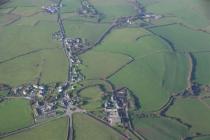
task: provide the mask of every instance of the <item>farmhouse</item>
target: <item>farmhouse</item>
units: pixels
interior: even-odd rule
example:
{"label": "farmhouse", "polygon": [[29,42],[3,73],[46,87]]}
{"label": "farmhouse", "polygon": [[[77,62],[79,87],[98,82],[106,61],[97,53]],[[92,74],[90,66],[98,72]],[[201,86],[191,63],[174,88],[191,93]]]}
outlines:
{"label": "farmhouse", "polygon": [[122,88],[115,91],[114,92],[112,96],[105,102],[104,107],[105,108],[104,111],[106,112],[106,116],[107,120],[108,121],[110,125],[114,125],[120,123],[124,125],[125,127],[129,126],[129,119],[127,111],[127,96],[128,92],[127,88]]}

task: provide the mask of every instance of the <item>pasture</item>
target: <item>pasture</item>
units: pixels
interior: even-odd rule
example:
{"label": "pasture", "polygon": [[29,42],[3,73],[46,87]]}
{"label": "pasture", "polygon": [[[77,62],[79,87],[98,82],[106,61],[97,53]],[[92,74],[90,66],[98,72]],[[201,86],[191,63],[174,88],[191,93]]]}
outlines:
{"label": "pasture", "polygon": [[166,38],[171,41],[174,45],[176,50],[178,51],[185,52],[183,51],[190,52],[194,52],[196,53],[202,51],[209,51],[209,47],[210,43],[209,41],[210,39],[210,35],[206,33],[199,31],[190,29],[177,24],[176,25],[166,26],[154,28],[150,29],[154,32]]}
{"label": "pasture", "polygon": [[119,134],[103,124],[88,116],[83,114],[74,114],[73,117],[73,125],[75,134],[74,137],[75,140],[94,140],[123,140],[123,139]]}
{"label": "pasture", "polygon": [[104,14],[105,18],[105,20],[114,20],[116,18],[123,16],[129,16],[136,15],[136,10],[135,12],[134,7],[131,2],[129,2],[126,0],[105,0],[107,1],[101,0],[90,0],[90,1],[94,6],[100,13]]}
{"label": "pasture", "polygon": [[16,98],[18,99],[7,99],[4,101],[0,103],[0,133],[3,133],[12,131],[29,126],[29,125],[33,124],[33,115],[29,101],[24,99],[20,99]]}
{"label": "pasture", "polygon": [[14,135],[12,135],[8,137],[3,138],[2,140],[30,140],[28,139],[33,140],[66,140],[67,138],[67,131],[68,127],[67,118],[61,118],[47,122],[44,123],[39,126]]}
{"label": "pasture", "polygon": [[46,84],[48,83],[57,81],[57,82],[66,80],[67,74],[67,66],[68,68],[67,60],[62,49],[59,42],[52,39],[51,35],[53,31],[57,31],[57,27],[56,23],[52,23],[47,21],[41,21],[38,25],[34,27],[28,26],[21,26],[11,25],[4,28],[1,32],[0,39],[1,43],[0,48],[1,49],[0,56],[1,54],[0,62],[1,60],[0,72],[5,74],[0,75],[0,82],[15,86],[28,82],[35,80],[41,73],[42,75],[41,82]]}
{"label": "pasture", "polygon": [[79,94],[83,101],[84,101],[84,105],[81,107],[84,108],[86,110],[90,111],[101,110],[102,108],[102,94],[103,94],[99,87],[95,86],[97,87],[90,87],[82,90]]}
{"label": "pasture", "polygon": [[194,55],[196,59],[196,71],[195,76],[197,81],[202,84],[210,84],[210,78],[209,80],[210,74],[210,62],[206,60],[210,60],[210,57],[209,52],[202,52],[200,53],[195,53]]}
{"label": "pasture", "polygon": [[[188,67],[188,62],[187,57],[183,54],[174,53],[168,44],[163,40],[153,35],[149,32],[143,29],[134,29],[126,28],[124,29],[114,30],[104,41],[101,45],[91,51],[96,51],[126,54],[134,58],[134,61],[108,79],[117,86],[125,86],[132,90],[136,96],[140,99],[142,110],[146,111],[158,109],[162,105],[165,103],[170,95],[185,88],[186,84],[187,75]],[[147,88],[152,87],[154,88]],[[88,69],[88,63],[87,66]]]}
{"label": "pasture", "polygon": [[80,20],[82,19],[77,20],[77,22],[66,19],[63,23],[64,23],[65,29],[67,36],[72,37],[79,37],[85,39],[87,39],[91,44],[92,45],[97,41],[100,36],[104,33],[109,26],[109,24],[103,23],[98,24],[98,23],[91,22]]}
{"label": "pasture", "polygon": [[116,71],[120,68],[127,63],[132,60],[130,57],[122,54],[106,52],[95,51],[91,51],[81,55],[81,59],[83,60],[83,64],[80,67],[82,72],[86,77],[88,79],[98,79],[103,78],[103,79],[110,75]]}
{"label": "pasture", "polygon": [[162,140],[178,140],[179,138],[188,136],[188,129],[177,122],[175,121],[164,118],[142,118],[134,117],[133,123],[135,128],[135,130],[141,134],[149,140],[155,140],[153,139]]}
{"label": "pasture", "polygon": [[209,108],[208,108],[201,102],[195,98],[188,98],[186,99],[177,99],[175,103],[169,110],[167,113],[167,115],[179,118],[184,122],[188,123],[188,124],[192,125],[191,132],[197,132],[205,134],[210,132],[210,124],[209,126],[210,120],[210,113]]}
{"label": "pasture", "polygon": [[209,140],[210,138],[209,136],[203,136],[195,138],[192,140]]}
{"label": "pasture", "polygon": [[[179,20],[176,21],[180,21],[185,24],[196,28],[204,28],[209,25],[210,21],[208,17],[209,17],[209,13],[207,9],[208,6],[210,5],[208,1],[187,0],[184,1],[180,0],[175,0],[177,1],[171,0],[159,0],[155,2],[154,1],[150,1],[146,2],[146,0],[142,0],[144,1],[142,3],[146,5],[146,8],[148,12],[152,12],[156,14],[159,14],[167,16],[171,17],[175,17]],[[205,6],[205,7],[203,6],[204,4]],[[163,19],[167,19],[167,17],[166,18]]]}
{"label": "pasture", "polygon": [[70,0],[72,1],[68,0],[63,0],[62,2],[63,6],[61,10],[62,13],[73,13],[74,11],[74,13],[78,11],[81,5],[81,4],[80,0]]}

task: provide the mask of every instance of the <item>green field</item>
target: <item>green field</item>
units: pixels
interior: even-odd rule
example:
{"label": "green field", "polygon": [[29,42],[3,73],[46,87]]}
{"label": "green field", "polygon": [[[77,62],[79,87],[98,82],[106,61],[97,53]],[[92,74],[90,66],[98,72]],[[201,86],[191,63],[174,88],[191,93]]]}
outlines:
{"label": "green field", "polygon": [[131,16],[136,14],[136,12],[133,7],[133,5],[126,0],[105,0],[107,1],[101,0],[90,0],[90,1],[99,12],[105,15],[105,18],[109,19],[113,19],[112,20],[118,17],[125,16]]}
{"label": "green field", "polygon": [[100,91],[99,87],[91,87],[87,88],[81,91],[79,94],[83,101],[85,101],[85,104],[81,107],[89,111],[93,111],[96,110],[101,109],[102,105],[102,94],[103,94],[101,90]]}
{"label": "green field", "polygon": [[[169,45],[163,40],[153,35],[147,31],[143,29],[138,30],[134,29],[125,28],[125,29],[114,30],[104,41],[101,45],[94,49],[96,51],[117,53],[126,54],[133,57],[135,60],[110,78],[113,83],[118,86],[125,86],[134,92],[140,100],[140,102],[144,111],[149,111],[157,109],[166,102],[169,96],[173,93],[181,90],[185,88],[188,68],[188,62],[187,57],[183,54],[179,54],[173,53]],[[89,64],[87,64],[88,69]],[[154,88],[147,88],[152,87]],[[111,69],[111,67],[108,68]]]}
{"label": "green field", "polygon": [[5,8],[10,7],[8,8],[13,7],[18,7],[16,6],[21,7],[39,7],[41,10],[41,8],[40,6],[51,3],[47,0],[34,0],[36,1],[32,0],[11,0],[9,1],[3,5],[1,6]]}
{"label": "green field", "polygon": [[67,120],[66,118],[62,118],[54,120],[44,123],[37,127],[35,127],[26,131],[13,135],[10,136],[2,139],[3,140],[37,140],[66,140],[67,138],[67,129],[68,125]]}
{"label": "green field", "polygon": [[79,18],[79,20],[75,22],[74,20],[73,22],[71,18],[70,18],[71,20],[66,19],[65,21],[64,19],[64,24],[67,36],[74,37],[79,37],[85,39],[86,39],[93,45],[97,40],[106,30],[109,26],[109,24],[101,23],[100,24],[89,22],[85,22]]}
{"label": "green field", "polygon": [[155,2],[156,1],[146,0],[142,0],[144,1],[139,1],[146,5],[146,9],[150,12],[157,13],[155,14],[168,15],[174,17],[176,17],[178,22],[181,21],[181,22],[189,25],[192,26],[200,28],[200,27],[203,28],[209,25],[210,21],[208,17],[210,16],[209,13],[208,8],[207,8],[210,4],[209,2],[204,0],[200,1],[194,0],[184,0],[186,1],[178,0],[158,0]]}
{"label": "green field", "polygon": [[181,119],[182,121],[192,125],[191,131],[194,132],[198,132],[203,133],[205,134],[210,132],[210,124],[209,126],[210,120],[210,113],[209,108],[208,108],[198,100],[197,99],[189,98],[187,99],[180,99],[176,100],[175,104],[173,105],[167,113],[167,115],[177,117]]}
{"label": "green field", "polygon": [[78,8],[79,9],[81,4],[80,0],[63,0],[62,2],[63,6],[61,10],[63,12],[61,13],[66,13],[77,12]]}
{"label": "green field", "polygon": [[120,68],[127,63],[132,60],[130,57],[122,54],[106,52],[95,51],[91,51],[81,55],[81,59],[83,60],[83,65],[81,65],[81,69],[83,74],[85,75],[87,79],[96,79],[105,78],[110,75],[116,71]]}
{"label": "green field", "polygon": [[28,100],[22,99],[18,99],[18,98],[16,99],[9,99],[4,101],[0,103],[0,133],[9,132],[9,131],[13,131],[20,128],[26,127],[32,124],[33,122],[33,116],[30,104]]}
{"label": "green field", "polygon": [[83,114],[74,114],[73,119],[73,123],[75,140],[123,140],[123,139],[119,134],[103,124],[88,116]]}
{"label": "green field", "polygon": [[[4,28],[1,32],[0,39],[1,43],[0,48],[1,49],[0,56],[1,54],[0,61],[2,62],[0,65],[0,72],[5,74],[0,74],[0,83],[4,83],[16,86],[24,83],[33,81],[42,73],[41,81],[44,83],[57,82],[66,80],[67,72],[67,60],[63,52],[62,48],[60,48],[60,43],[51,39],[52,32],[56,31],[57,27],[56,23],[52,23],[47,21],[41,21],[37,26],[33,27],[29,26],[25,26],[11,25]],[[13,38],[12,42],[8,37],[9,38]],[[24,38],[27,36],[27,39]]]}
{"label": "green field", "polygon": [[208,99],[203,99],[210,107],[210,98],[206,98]]}
{"label": "green field", "polygon": [[204,51],[209,51],[209,49],[210,41],[209,43],[210,38],[209,34],[193,30],[189,29],[179,25],[173,25],[169,26],[166,26],[162,27],[152,28],[152,31],[162,36],[163,36],[172,42],[177,50],[180,51],[189,51],[193,52]]}
{"label": "green field", "polygon": [[80,82],[80,84],[84,86],[85,87],[90,87],[96,85],[103,85],[104,90],[108,91],[109,92],[113,91],[112,90],[112,85],[109,84],[111,83],[107,83],[109,82],[102,80],[104,79],[93,79],[91,80],[85,80]]}
{"label": "green field", "polygon": [[175,121],[163,118],[140,118],[134,117],[133,123],[136,130],[145,137],[149,140],[177,140],[181,138],[181,137],[183,138],[187,136],[188,136],[188,129]]}
{"label": "green field", "polygon": [[194,140],[209,140],[210,138],[210,136],[202,136],[200,137],[192,139]]}
{"label": "green field", "polygon": [[209,79],[210,73],[210,62],[205,60],[210,60],[210,54],[208,52],[204,52],[202,53],[198,53],[194,54],[195,57],[197,62],[196,69],[196,74],[195,72],[196,79],[199,83],[204,84],[210,84],[210,77]]}

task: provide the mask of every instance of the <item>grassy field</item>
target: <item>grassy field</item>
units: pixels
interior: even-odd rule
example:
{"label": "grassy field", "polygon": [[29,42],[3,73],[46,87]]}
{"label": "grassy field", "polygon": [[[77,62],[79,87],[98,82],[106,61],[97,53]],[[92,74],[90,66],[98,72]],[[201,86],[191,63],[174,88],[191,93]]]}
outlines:
{"label": "grassy field", "polygon": [[112,85],[109,85],[111,84],[106,81],[99,79],[94,79],[90,80],[85,80],[79,83],[85,87],[97,85],[103,85],[103,88],[107,91],[109,92],[112,91]]}
{"label": "grassy field", "polygon": [[[0,48],[1,49],[0,56],[0,61],[2,61],[0,69],[0,72],[5,74],[0,75],[0,82],[10,84],[16,86],[33,80],[38,77],[39,74],[42,73],[42,77],[41,79],[43,83],[46,83],[58,81],[64,81],[67,76],[67,60],[63,52],[62,48],[59,48],[61,44],[57,41],[53,41],[51,37],[52,32],[57,31],[57,27],[56,23],[52,23],[47,21],[41,21],[38,25],[34,27],[28,26],[23,26],[11,25],[5,28],[1,31],[0,40],[1,41]],[[12,41],[8,38],[13,38]],[[24,38],[27,36],[27,39]]]}
{"label": "grassy field", "polygon": [[208,99],[204,99],[204,100],[210,107],[210,98],[206,98]]}
{"label": "grassy field", "polygon": [[208,133],[210,132],[210,125],[209,127],[210,119],[210,112],[208,108],[198,100],[197,99],[189,98],[187,99],[180,99],[176,100],[175,104],[173,105],[167,113],[167,115],[177,117],[181,119],[183,121],[187,123],[192,125],[191,131],[193,132]]}
{"label": "grassy field", "polygon": [[63,53],[63,49],[55,49],[51,50],[46,50],[28,55],[24,56],[8,62],[1,64],[0,71],[0,73],[5,73],[1,75],[0,76],[0,82],[15,86],[28,82],[33,82],[40,74],[41,72],[41,82],[46,84],[52,82],[57,82],[66,80],[67,74],[67,61]]}
{"label": "grassy field", "polygon": [[140,118],[134,117],[133,123],[136,130],[145,137],[149,140],[155,140],[153,139],[162,140],[177,140],[181,138],[181,137],[185,137],[188,136],[188,129],[175,121],[163,118]]}
{"label": "grassy field", "polygon": [[94,111],[102,108],[102,91],[98,88],[100,87],[91,87],[87,88],[83,90],[79,93],[81,98],[86,102],[82,107],[83,108],[89,111]]}
{"label": "grassy field", "polygon": [[[183,56],[176,56],[162,53],[158,53],[144,58],[138,59],[112,77],[110,79],[113,83],[119,86],[122,85],[127,87],[132,90],[134,94],[136,94],[140,101],[142,107],[141,109],[145,111],[149,111],[157,109],[161,107],[167,100],[170,95],[175,92],[185,88],[186,82],[186,62]],[[153,88],[147,88],[151,86]]]}
{"label": "grassy field", "polygon": [[[140,100],[142,106],[142,110],[147,111],[155,110],[165,103],[170,94],[176,92],[185,88],[188,68],[188,64],[187,57],[183,54],[179,54],[173,53],[170,47],[166,42],[155,36],[143,29],[131,29],[127,28],[125,29],[114,30],[104,41],[101,45],[94,49],[95,51],[110,52],[126,54],[132,56],[135,60],[130,64],[114,75],[110,79],[115,85],[120,86],[126,86],[135,93]],[[152,87],[154,88],[148,88],[148,86]]]}
{"label": "grassy field", "polygon": [[178,25],[173,25],[175,26],[169,26],[156,28],[152,29],[155,32],[167,38],[172,41],[178,51],[188,51],[193,52],[194,55],[196,60],[196,68],[195,77],[198,82],[202,84],[209,84],[210,82],[209,78],[208,77],[210,76],[210,72],[209,61],[205,61],[209,59],[210,59],[209,54],[209,49],[210,43],[209,41],[210,37],[208,34],[201,32],[193,31],[184,27],[182,27]]}
{"label": "grassy field", "polygon": [[0,13],[0,18],[1,16],[0,21],[0,26],[4,26],[9,24],[19,19],[21,17],[14,15],[7,15],[3,14],[1,15]]}
{"label": "grassy field", "polygon": [[174,25],[170,26],[167,26],[155,28],[152,29],[154,32],[163,36],[168,39],[174,44],[176,49],[180,51],[190,51],[194,52],[201,51],[209,51],[209,46],[210,44],[209,39],[210,41],[210,37],[208,34],[201,32],[196,31],[183,27],[179,25]]}
{"label": "grassy field", "polygon": [[40,7],[41,10],[41,7],[40,6],[46,5],[50,3],[48,0],[35,0],[37,1],[31,0],[10,0],[10,1],[3,5],[1,6],[4,8],[10,7],[8,8],[13,7],[18,7],[16,6],[21,7]]}
{"label": "grassy field", "polygon": [[207,52],[203,52],[205,53],[200,53],[194,54],[194,55],[196,59],[197,64],[196,67],[196,79],[199,83],[204,84],[210,84],[210,79],[208,78],[210,75],[210,62],[206,60],[209,60],[210,58],[210,54]]}
{"label": "grassy field", "polygon": [[37,140],[66,140],[67,138],[67,119],[65,118],[61,118],[43,124],[39,126],[28,130],[21,133],[16,134],[2,139],[3,140]]}
{"label": "grassy field", "polygon": [[30,16],[39,12],[41,12],[41,8],[39,7],[19,7],[15,8],[12,12],[14,14],[22,16]]}
{"label": "grassy field", "polygon": [[201,137],[195,138],[192,140],[209,140],[210,138],[210,136],[203,136]]}
{"label": "grassy field", "polygon": [[82,19],[78,19],[80,20],[76,22],[69,20],[64,20],[64,24],[67,36],[72,37],[80,37],[86,39],[92,44],[94,44],[97,40],[106,30],[109,26],[109,24],[100,24],[87,22],[79,21]]}
{"label": "grassy field", "polygon": [[81,65],[81,69],[83,74],[85,75],[87,79],[94,79],[105,78],[113,73],[121,67],[133,59],[129,58],[131,57],[121,54],[107,52],[91,51],[82,55],[81,58],[83,61],[83,65]]}
{"label": "grassy field", "polygon": [[62,14],[63,13],[78,12],[77,11],[80,7],[81,3],[80,0],[70,0],[72,1],[68,0],[63,0],[62,2],[63,6],[61,10]]}
{"label": "grassy field", "polygon": [[148,12],[152,12],[158,14],[167,15],[172,16],[178,18],[178,21],[182,20],[181,21],[181,22],[189,25],[194,27],[203,28],[209,25],[210,22],[208,17],[210,16],[209,13],[208,8],[207,8],[210,4],[208,1],[202,0],[204,1],[190,0],[184,0],[186,1],[179,0],[173,1],[175,0],[157,0],[156,2],[152,1],[148,0],[150,1],[143,0],[142,3],[146,5],[146,10],[147,8]]}
{"label": "grassy field", "polygon": [[101,0],[90,0],[90,1],[101,14],[102,12],[105,16],[105,18],[112,19],[112,20],[118,17],[125,16],[131,16],[136,14],[136,12],[133,7],[133,5],[126,0],[105,0],[107,1]]}
{"label": "grassy field", "polygon": [[11,131],[28,126],[32,124],[33,123],[33,119],[31,107],[28,100],[22,99],[9,99],[0,103],[0,133],[8,132]]}
{"label": "grassy field", "polygon": [[73,119],[73,123],[75,140],[123,140],[123,138],[117,133],[108,127],[92,118],[83,114],[74,114]]}

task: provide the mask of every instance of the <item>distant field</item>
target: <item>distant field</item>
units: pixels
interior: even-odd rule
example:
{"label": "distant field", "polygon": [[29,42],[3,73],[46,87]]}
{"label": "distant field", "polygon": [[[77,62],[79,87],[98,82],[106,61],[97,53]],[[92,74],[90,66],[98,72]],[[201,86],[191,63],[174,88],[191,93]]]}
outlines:
{"label": "distant field", "polygon": [[0,26],[4,26],[14,22],[20,18],[19,16],[15,15],[3,15],[5,14],[1,15],[0,13],[0,18],[1,16],[0,21]]}
{"label": "distant field", "polygon": [[0,5],[0,14],[6,14],[13,10],[15,8],[3,8],[2,6],[2,9]]}
{"label": "distant field", "polygon": [[74,114],[73,117],[73,123],[75,140],[123,140],[123,138],[117,133],[108,127],[101,123],[97,121],[90,117],[83,114]]}
{"label": "distant field", "polygon": [[175,104],[173,105],[167,113],[167,115],[177,117],[179,118],[183,121],[187,123],[192,125],[191,131],[194,132],[198,132],[203,133],[205,134],[210,132],[210,113],[209,108],[208,108],[198,100],[196,99],[190,98],[188,99],[180,99],[176,100]]}
{"label": "distant field", "polygon": [[40,126],[30,129],[21,133],[16,134],[2,139],[3,140],[37,140],[66,140],[67,138],[67,119],[65,118],[60,118],[40,125]]}
{"label": "distant field", "polygon": [[33,122],[33,116],[32,112],[31,107],[28,100],[22,99],[9,99],[0,103],[0,133],[2,133],[16,130],[17,129],[25,127],[31,125]]}
{"label": "distant field", "polygon": [[210,41],[209,43],[210,37],[210,35],[202,32],[194,31],[190,29],[183,27],[179,25],[173,25],[171,26],[166,26],[162,27],[152,28],[152,32],[153,31],[158,34],[163,36],[171,41],[174,45],[177,50],[182,51],[190,51],[194,52],[201,51],[209,51]]}
{"label": "distant field", "polygon": [[63,0],[62,2],[63,6],[61,10],[62,13],[69,12],[67,13],[72,12],[77,12],[77,11],[80,7],[81,3],[80,0]]}
{"label": "distant field", "polygon": [[109,24],[99,24],[95,23],[87,22],[80,21],[80,18],[79,21],[75,22],[74,22],[70,20],[64,20],[64,24],[67,36],[72,37],[78,37],[86,39],[92,44],[94,44],[97,40],[106,30],[109,26]]}
{"label": "distant field", "polygon": [[163,118],[140,118],[134,117],[133,123],[136,130],[145,137],[149,140],[177,140],[181,138],[181,137],[185,137],[188,136],[188,129],[175,121]]}
{"label": "distant field", "polygon": [[200,27],[203,28],[209,25],[210,20],[208,19],[209,15],[209,10],[208,12],[207,7],[209,7],[209,2],[204,0],[200,1],[194,0],[184,0],[186,1],[180,0],[175,0],[177,1],[171,0],[156,0],[158,1],[144,0],[142,1],[138,0],[141,2],[145,5],[148,12],[154,12],[152,13],[167,15],[175,17],[180,21],[183,23],[188,24],[188,25],[200,28]]}
{"label": "distant field", "polygon": [[125,16],[131,16],[136,14],[136,12],[133,7],[133,6],[130,1],[124,0],[105,0],[107,1],[103,0],[90,0],[90,1],[101,14],[102,12],[105,16],[105,18],[112,19],[112,20],[118,17]]}
{"label": "distant field", "polygon": [[208,52],[204,52],[202,53],[198,53],[194,54],[197,62],[196,69],[196,79],[199,83],[204,84],[210,84],[210,61],[208,61],[206,60],[210,60],[210,53]]}
{"label": "distant field", "polygon": [[36,1],[32,0],[9,0],[8,2],[1,6],[5,8],[10,7],[17,7],[15,6],[22,7],[36,7],[36,6],[41,8],[41,6],[46,4],[50,4],[51,3],[47,0],[34,0]]}
{"label": "distant field", "polygon": [[82,107],[83,108],[89,111],[92,111],[97,110],[102,108],[102,91],[98,88],[100,87],[90,87],[88,88],[87,88],[83,90],[79,93],[81,98],[86,102]]}
{"label": "distant field", "polygon": [[34,14],[38,14],[36,13],[41,12],[42,9],[39,7],[19,7],[15,8],[12,12],[14,14],[16,14],[22,16],[30,16]]}
{"label": "distant field", "polygon": [[113,73],[127,63],[132,60],[130,57],[122,54],[106,52],[92,51],[91,51],[81,55],[81,59],[83,60],[83,65],[81,65],[81,69],[83,74],[85,75],[87,79],[104,78],[105,78]]}
{"label": "distant field", "polygon": [[193,31],[184,27],[182,27],[178,25],[172,25],[174,26],[170,26],[155,28],[152,29],[154,32],[163,36],[170,40],[178,51],[186,51],[193,52],[194,55],[196,60],[196,68],[195,77],[198,82],[202,84],[209,84],[210,82],[209,78],[208,78],[210,75],[210,69],[209,65],[210,65],[209,61],[205,61],[209,59],[210,59],[209,54],[210,49],[209,48],[210,44],[209,39],[210,41],[210,37],[208,34],[201,32]]}
{"label": "distant field", "polygon": [[210,136],[202,136],[200,137],[192,139],[194,140],[209,140],[210,138]]}

